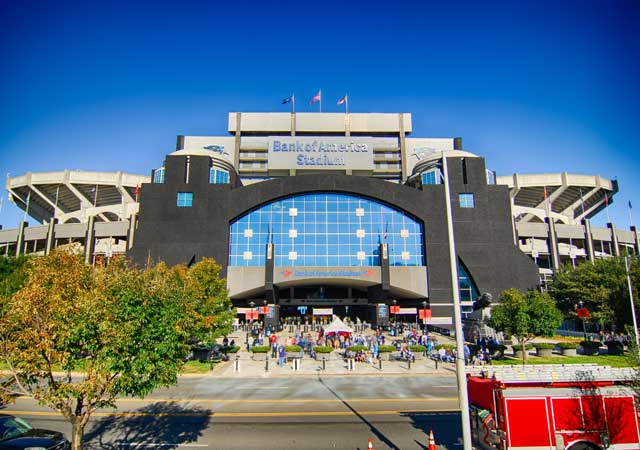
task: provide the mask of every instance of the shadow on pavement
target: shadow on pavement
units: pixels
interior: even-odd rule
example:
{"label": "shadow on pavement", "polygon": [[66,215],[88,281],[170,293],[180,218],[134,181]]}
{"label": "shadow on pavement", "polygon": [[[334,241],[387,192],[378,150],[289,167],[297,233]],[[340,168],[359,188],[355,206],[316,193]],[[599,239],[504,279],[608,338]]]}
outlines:
{"label": "shadow on pavement", "polygon": [[130,415],[116,415],[104,418],[97,423],[86,433],[83,448],[89,449],[120,450],[150,446],[160,446],[164,449],[174,449],[186,444],[195,442],[200,437],[209,424],[211,411],[197,407],[185,407],[175,402],[151,404],[136,410]]}
{"label": "shadow on pavement", "polygon": [[410,418],[414,427],[422,431],[425,439],[421,442],[416,441],[416,444],[425,450],[427,450],[429,445],[429,431],[432,430],[434,434],[434,439],[438,449],[456,450],[462,449],[462,436],[461,417],[460,413],[447,411],[441,412],[436,411],[432,412],[416,412],[406,411],[401,413],[401,416]]}
{"label": "shadow on pavement", "polygon": [[352,411],[354,415],[358,417],[363,423],[367,425],[376,438],[382,442],[392,450],[401,450],[391,440],[374,425],[370,422],[364,417],[346,401],[329,386],[328,386],[320,376],[318,376],[319,381],[328,391],[345,405],[348,409]]}

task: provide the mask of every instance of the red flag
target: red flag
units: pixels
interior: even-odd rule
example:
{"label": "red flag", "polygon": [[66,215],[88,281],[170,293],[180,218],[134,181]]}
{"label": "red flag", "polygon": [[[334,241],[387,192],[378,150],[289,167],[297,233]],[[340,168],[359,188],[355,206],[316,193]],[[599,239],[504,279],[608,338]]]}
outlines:
{"label": "red flag", "polygon": [[608,206],[609,202],[608,195],[605,191],[605,205]]}
{"label": "red flag", "polygon": [[547,189],[545,185],[544,187],[544,198],[546,201],[547,197]]}
{"label": "red flag", "polygon": [[138,194],[139,196],[140,187],[138,183],[135,188],[134,194],[135,196],[136,202],[138,199]]}

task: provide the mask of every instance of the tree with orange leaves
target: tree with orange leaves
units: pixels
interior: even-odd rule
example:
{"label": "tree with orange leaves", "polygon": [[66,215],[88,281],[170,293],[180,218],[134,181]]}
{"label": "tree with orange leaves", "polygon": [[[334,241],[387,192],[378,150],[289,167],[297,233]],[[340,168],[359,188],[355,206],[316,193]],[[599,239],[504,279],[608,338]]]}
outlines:
{"label": "tree with orange leaves", "polygon": [[193,341],[210,342],[229,331],[233,313],[224,280],[220,278],[220,266],[208,258],[188,269],[183,266],[168,268],[163,263],[143,269],[130,268],[124,259],[113,259],[109,265],[94,267],[85,265],[80,256],[61,251],[55,251],[48,256],[30,259],[27,264],[26,279],[21,288],[11,296],[0,296],[0,356],[12,375],[0,385],[0,398],[7,403],[17,394],[33,396],[40,404],[58,410],[72,425],[72,450],[81,450],[85,427],[92,413],[99,408],[114,407],[117,396],[144,396],[159,387],[175,384]]}

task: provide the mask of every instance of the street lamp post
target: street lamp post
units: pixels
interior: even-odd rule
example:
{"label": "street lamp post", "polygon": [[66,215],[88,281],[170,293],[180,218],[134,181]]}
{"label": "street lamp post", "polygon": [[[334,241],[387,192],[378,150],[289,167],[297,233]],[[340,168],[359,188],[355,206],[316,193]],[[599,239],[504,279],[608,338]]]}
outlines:
{"label": "street lamp post", "polygon": [[398,300],[394,299],[392,301],[394,308],[394,327],[397,327],[397,316],[396,307],[397,301]]}
{"label": "street lamp post", "polygon": [[445,152],[442,152],[442,162],[447,226],[447,230],[449,249],[449,254],[450,272],[453,298],[453,318],[458,358],[456,358],[456,374],[458,389],[459,404],[461,415],[462,437],[463,450],[472,450],[472,446],[471,425],[465,368],[464,353],[464,347],[462,323],[457,262],[453,224],[453,219],[449,181],[448,166]]}
{"label": "street lamp post", "polygon": [[423,310],[423,321],[422,319],[423,325],[423,329],[426,328],[426,310],[427,302],[425,301],[422,302]]}
{"label": "street lamp post", "polygon": [[625,268],[627,280],[628,288],[630,299],[630,305],[631,309],[634,328],[634,332],[636,345],[636,349],[639,353],[639,359],[640,357],[640,345],[638,333],[638,328],[635,307],[634,299],[633,294],[632,283],[630,275],[628,257],[624,257],[625,264]]}
{"label": "street lamp post", "polygon": [[253,316],[253,309],[255,305],[256,304],[252,301],[249,302],[250,310],[250,322],[249,326],[247,330],[246,338],[246,342],[248,349],[248,351],[250,351],[248,337],[249,339],[249,333],[252,332]]}

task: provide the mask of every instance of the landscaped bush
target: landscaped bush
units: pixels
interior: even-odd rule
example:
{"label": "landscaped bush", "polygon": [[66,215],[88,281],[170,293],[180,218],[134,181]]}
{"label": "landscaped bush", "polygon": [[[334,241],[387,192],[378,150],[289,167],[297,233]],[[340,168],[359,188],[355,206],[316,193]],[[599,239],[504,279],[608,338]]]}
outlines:
{"label": "landscaped bush", "polygon": [[581,341],[580,344],[583,348],[588,349],[598,349],[603,344],[599,341]]}
{"label": "landscaped bush", "polygon": [[561,349],[577,349],[578,345],[578,344],[571,342],[561,342],[557,344],[556,345]]}
{"label": "landscaped bush", "polygon": [[410,345],[409,348],[411,351],[416,352],[422,353],[422,352],[426,351],[426,347],[422,345]]}
{"label": "landscaped bush", "polygon": [[442,348],[446,349],[447,350],[454,351],[452,350],[456,347],[454,345],[446,344],[439,344],[435,346],[435,350],[439,350]]}
{"label": "landscaped bush", "polygon": [[534,348],[539,349],[553,349],[555,345],[554,343],[534,343],[533,346]]}
{"label": "landscaped bush", "polygon": [[391,352],[396,351],[396,348],[394,346],[390,345],[380,345],[378,349],[379,353],[387,353]]}
{"label": "landscaped bush", "polygon": [[[516,351],[521,351],[522,349],[522,344],[518,343],[514,343],[512,346],[515,352]],[[525,344],[525,350],[532,350],[534,347],[534,345],[529,343],[530,344]]]}
{"label": "landscaped bush", "polygon": [[[296,345],[292,345],[290,346],[285,346],[285,351],[288,352],[292,353],[297,352],[301,352],[302,350],[302,348],[300,346]],[[267,349],[270,347],[266,347]]]}
{"label": "landscaped bush", "polygon": [[251,347],[251,352],[256,353],[267,353],[270,351],[270,347],[268,346],[253,346],[255,347]]}
{"label": "landscaped bush", "polygon": [[367,349],[367,347],[363,345],[353,345],[349,347],[348,350],[354,352],[362,351],[366,351]]}
{"label": "landscaped bush", "polygon": [[322,354],[327,354],[333,352],[333,348],[328,346],[314,346],[313,349],[315,353]]}
{"label": "landscaped bush", "polygon": [[227,354],[232,353],[236,353],[240,350],[240,346],[235,346],[231,347],[224,347],[222,351]]}

